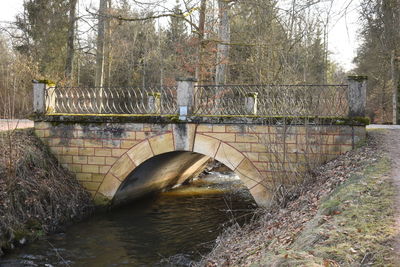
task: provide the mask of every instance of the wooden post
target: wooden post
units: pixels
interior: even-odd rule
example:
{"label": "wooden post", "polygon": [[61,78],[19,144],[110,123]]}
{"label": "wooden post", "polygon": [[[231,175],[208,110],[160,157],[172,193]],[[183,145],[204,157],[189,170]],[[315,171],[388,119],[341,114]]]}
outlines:
{"label": "wooden post", "polygon": [[348,81],[349,85],[348,92],[349,117],[365,117],[366,115],[366,101],[367,95],[366,97],[367,83],[367,76],[348,76]]}

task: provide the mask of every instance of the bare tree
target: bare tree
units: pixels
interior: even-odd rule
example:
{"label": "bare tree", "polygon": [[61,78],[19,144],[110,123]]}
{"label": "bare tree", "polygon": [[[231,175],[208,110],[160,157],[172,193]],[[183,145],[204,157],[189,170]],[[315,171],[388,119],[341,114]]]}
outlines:
{"label": "bare tree", "polygon": [[217,45],[217,61],[215,79],[215,83],[218,85],[226,83],[227,75],[227,71],[229,55],[230,31],[230,24],[228,10],[229,12],[229,6],[230,0],[218,0],[219,16],[219,23],[218,38],[220,42]]}
{"label": "bare tree", "polygon": [[96,50],[96,61],[95,82],[95,86],[97,87],[101,87],[103,86],[104,76],[104,55],[105,33],[105,23],[107,4],[107,0],[100,0],[99,10],[98,23],[97,47]]}
{"label": "bare tree", "polygon": [[[110,82],[111,62],[111,19],[108,15],[105,19],[105,35],[104,40],[105,44],[104,51],[104,76],[103,81],[104,79],[104,84],[109,87],[110,86]],[[111,0],[107,0],[107,6],[108,14],[110,11],[112,6],[111,5]]]}
{"label": "bare tree", "polygon": [[76,8],[77,0],[70,0],[69,3],[69,16],[68,31],[67,48],[67,52],[65,68],[65,74],[66,78],[70,79],[72,78],[73,68],[74,53],[75,48],[74,46],[75,32],[76,12]]}
{"label": "bare tree", "polygon": [[203,79],[202,76],[203,60],[204,49],[205,43],[204,44],[205,34],[205,23],[207,4],[207,0],[201,0],[198,30],[198,39],[197,54],[196,75],[196,79],[201,83]]}

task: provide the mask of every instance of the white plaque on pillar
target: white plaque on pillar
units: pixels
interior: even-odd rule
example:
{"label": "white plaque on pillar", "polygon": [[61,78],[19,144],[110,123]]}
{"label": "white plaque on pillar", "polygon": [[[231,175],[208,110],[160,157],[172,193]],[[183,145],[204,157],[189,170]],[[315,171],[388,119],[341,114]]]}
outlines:
{"label": "white plaque on pillar", "polygon": [[179,115],[180,115],[179,119],[182,120],[186,120],[186,116],[188,115],[188,107],[186,106],[182,106],[180,107],[179,108]]}

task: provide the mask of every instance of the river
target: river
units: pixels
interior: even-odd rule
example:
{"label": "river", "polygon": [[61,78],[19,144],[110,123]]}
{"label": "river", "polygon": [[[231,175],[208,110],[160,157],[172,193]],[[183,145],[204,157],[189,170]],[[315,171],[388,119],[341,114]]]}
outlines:
{"label": "river", "polygon": [[211,173],[190,184],[114,209],[108,212],[99,213],[88,219],[67,228],[65,232],[54,234],[17,249],[0,260],[0,266],[150,266],[188,266],[192,263],[199,260],[201,256],[210,251],[217,236],[221,233],[223,226],[235,222],[242,224],[251,219],[255,203],[248,190],[244,188],[238,177],[232,173]]}

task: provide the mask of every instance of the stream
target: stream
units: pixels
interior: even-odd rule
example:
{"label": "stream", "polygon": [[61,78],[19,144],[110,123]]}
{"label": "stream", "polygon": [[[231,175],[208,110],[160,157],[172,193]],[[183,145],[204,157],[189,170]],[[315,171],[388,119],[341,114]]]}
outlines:
{"label": "stream", "polygon": [[17,249],[0,260],[0,266],[152,266],[189,266],[200,259],[202,255],[210,252],[218,235],[222,232],[223,226],[233,223],[242,224],[252,219],[255,203],[249,192],[235,174],[213,172],[187,185],[182,186],[167,192],[161,193],[115,209],[111,211],[99,213],[88,219],[67,228],[65,232],[54,234]]}

